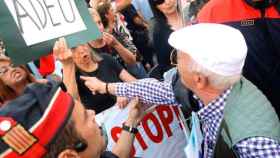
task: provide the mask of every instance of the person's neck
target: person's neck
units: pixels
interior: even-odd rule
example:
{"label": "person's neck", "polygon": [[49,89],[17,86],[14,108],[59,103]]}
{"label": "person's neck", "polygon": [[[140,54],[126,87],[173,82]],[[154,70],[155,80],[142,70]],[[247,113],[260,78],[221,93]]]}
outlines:
{"label": "person's neck", "polygon": [[94,48],[101,48],[105,46],[106,44],[102,39],[99,39],[89,42],[90,46]]}
{"label": "person's neck", "polygon": [[177,12],[177,11],[172,12],[174,13],[169,14],[166,16],[168,21],[168,23],[172,28],[174,30],[178,30],[178,29],[183,27],[181,15],[178,13]]}
{"label": "person's neck", "polygon": [[204,89],[200,91],[201,90],[194,91],[194,94],[198,96],[202,102],[203,102],[204,106],[208,106],[207,105],[218,97],[222,94],[224,90],[214,89],[215,88],[210,88],[208,89]]}
{"label": "person's neck", "polygon": [[98,66],[98,63],[97,63],[93,61],[91,61],[91,62],[87,64],[83,64],[79,65],[78,66],[79,69],[85,72],[92,72],[96,70],[97,70]]}

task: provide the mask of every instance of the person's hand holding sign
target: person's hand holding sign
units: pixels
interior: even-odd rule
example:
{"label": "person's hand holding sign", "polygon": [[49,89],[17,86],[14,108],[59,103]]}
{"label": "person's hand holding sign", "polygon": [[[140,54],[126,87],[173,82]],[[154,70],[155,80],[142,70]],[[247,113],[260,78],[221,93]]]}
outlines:
{"label": "person's hand holding sign", "polygon": [[55,42],[53,49],[53,53],[56,59],[58,59],[63,65],[68,64],[72,64],[73,62],[72,57],[72,53],[71,49],[68,48],[65,38],[60,38],[59,40]]}
{"label": "person's hand holding sign", "polygon": [[66,41],[64,38],[60,38],[59,40],[55,42],[53,49],[53,53],[56,59],[60,61],[62,63],[63,67],[63,82],[65,85],[67,89],[67,92],[74,98],[78,100],[80,100],[79,93],[78,95],[78,90],[75,75],[75,66],[74,62],[72,58],[72,52],[70,48],[68,48]]}

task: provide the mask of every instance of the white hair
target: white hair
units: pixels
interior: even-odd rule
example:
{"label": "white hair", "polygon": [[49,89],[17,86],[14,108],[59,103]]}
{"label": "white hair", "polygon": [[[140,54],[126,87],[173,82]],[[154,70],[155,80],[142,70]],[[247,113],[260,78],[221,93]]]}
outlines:
{"label": "white hair", "polygon": [[222,89],[221,90],[229,88],[231,86],[240,80],[241,76],[241,74],[234,75],[230,76],[224,76],[213,72],[199,64],[193,60],[191,58],[191,61],[188,66],[189,70],[194,73],[198,73],[208,78],[209,84],[218,89]]}

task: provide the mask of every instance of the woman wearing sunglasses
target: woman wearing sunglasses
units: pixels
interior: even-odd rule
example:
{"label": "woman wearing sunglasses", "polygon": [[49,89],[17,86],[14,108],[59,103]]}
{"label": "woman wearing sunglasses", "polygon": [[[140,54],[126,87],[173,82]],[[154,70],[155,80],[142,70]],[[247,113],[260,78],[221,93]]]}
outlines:
{"label": "woman wearing sunglasses", "polygon": [[150,22],[151,27],[150,29],[151,39],[155,48],[158,62],[158,68],[157,66],[158,75],[154,76],[151,76],[160,79],[162,78],[163,73],[170,69],[172,66],[170,60],[170,56],[172,49],[172,48],[168,43],[168,38],[171,33],[175,30],[179,29],[183,26],[181,18],[176,0],[149,0],[150,5],[154,15],[154,17]]}

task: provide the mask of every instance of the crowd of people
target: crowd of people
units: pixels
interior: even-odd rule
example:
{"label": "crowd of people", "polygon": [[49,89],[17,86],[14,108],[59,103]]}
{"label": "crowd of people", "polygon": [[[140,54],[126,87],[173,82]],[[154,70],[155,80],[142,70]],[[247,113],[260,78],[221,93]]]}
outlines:
{"label": "crowd of people", "polygon": [[[40,67],[48,68],[48,64],[40,62],[44,57],[33,62],[35,67],[31,67],[30,64],[14,66],[5,49],[5,39],[0,41],[0,157],[7,158],[38,158],[42,157],[51,158],[126,158],[131,157],[131,151],[135,136],[138,132],[137,127],[145,113],[146,108],[153,105],[168,105],[180,107],[184,113],[185,119],[197,119],[203,139],[199,143],[196,155],[184,150],[188,158],[197,155],[204,158],[280,158],[280,100],[278,96],[280,92],[280,25],[280,0],[193,0],[184,2],[179,0],[86,0],[88,11],[101,34],[100,38],[69,48],[64,37],[57,39],[53,46],[53,52],[47,57],[56,63],[54,69],[46,74],[40,74]],[[129,108],[128,118],[123,124],[122,131],[117,142],[111,151],[106,150],[108,138],[104,125],[97,123],[94,116],[116,105],[121,109]],[[186,122],[186,128],[193,132],[193,124]],[[182,6],[189,6],[183,10]]]}

